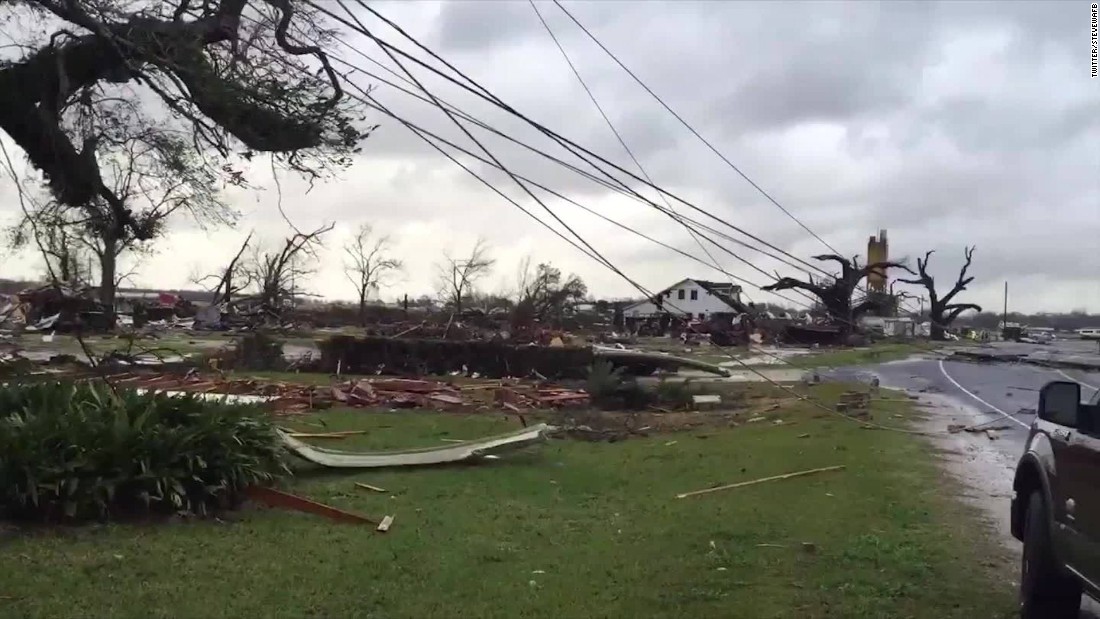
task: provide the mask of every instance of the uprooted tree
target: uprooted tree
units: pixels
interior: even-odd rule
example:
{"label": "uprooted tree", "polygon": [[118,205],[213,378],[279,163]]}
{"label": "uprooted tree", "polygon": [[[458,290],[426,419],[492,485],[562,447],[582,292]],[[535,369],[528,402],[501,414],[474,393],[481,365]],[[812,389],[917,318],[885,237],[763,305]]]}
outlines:
{"label": "uprooted tree", "polygon": [[467,299],[476,283],[484,277],[491,271],[495,261],[489,254],[488,247],[484,239],[478,239],[468,255],[463,258],[455,258],[448,254],[444,253],[444,261],[437,265],[440,288],[440,296],[445,305],[449,305],[455,314],[461,314]]}
{"label": "uprooted tree", "polygon": [[[56,203],[99,218],[120,238],[127,227],[134,238],[145,241],[154,232],[104,175],[111,146],[121,144],[152,127],[160,137],[173,135],[185,141],[207,169],[233,184],[246,182],[234,163],[268,152],[275,162],[316,179],[334,167],[346,166],[372,127],[358,128],[359,108],[344,95],[341,82],[324,50],[336,41],[337,32],[326,28],[315,5],[288,0],[10,0],[0,3],[0,19],[22,19],[32,26],[19,29],[21,57],[0,63],[0,127],[24,151],[31,164],[45,176]],[[83,131],[82,117],[91,111],[104,121],[92,132]]]}
{"label": "uprooted tree", "polygon": [[965,261],[953,286],[944,296],[940,297],[936,290],[934,277],[927,272],[928,265],[934,250],[927,252],[923,259],[917,258],[918,277],[914,279],[899,279],[900,282],[923,286],[927,291],[930,304],[929,314],[930,326],[930,335],[933,340],[946,340],[946,329],[964,312],[970,309],[980,313],[983,309],[978,305],[970,303],[951,303],[957,294],[963,291],[974,280],[973,276],[967,276],[968,269],[970,268],[975,247],[966,247],[964,251]]}
{"label": "uprooted tree", "polygon": [[849,259],[833,254],[814,256],[814,260],[837,262],[841,269],[840,274],[816,280],[811,274],[807,282],[789,277],[783,277],[775,283],[761,288],[768,291],[802,290],[817,298],[828,316],[844,336],[849,335],[860,317],[873,310],[880,308],[882,300],[873,295],[853,305],[853,296],[859,285],[869,274],[879,272],[885,273],[889,268],[898,268],[910,271],[904,263],[891,261],[877,262],[860,266],[857,257]]}
{"label": "uprooted tree", "polygon": [[360,324],[365,327],[367,320],[366,309],[369,294],[378,291],[389,283],[389,277],[402,268],[402,261],[392,256],[389,236],[373,236],[371,225],[361,225],[351,240],[345,244],[344,250],[347,260],[344,265],[345,275],[356,288],[358,303],[358,313]]}

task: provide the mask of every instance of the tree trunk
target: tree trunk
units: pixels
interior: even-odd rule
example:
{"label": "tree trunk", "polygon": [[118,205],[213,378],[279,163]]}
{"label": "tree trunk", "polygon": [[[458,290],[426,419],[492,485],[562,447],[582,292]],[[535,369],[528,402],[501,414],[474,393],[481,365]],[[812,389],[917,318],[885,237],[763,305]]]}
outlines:
{"label": "tree trunk", "polygon": [[359,293],[358,313],[360,325],[363,327],[367,326],[366,304],[367,300],[367,287],[361,287]]}
{"label": "tree trunk", "polygon": [[105,327],[109,330],[115,327],[115,303],[118,248],[116,239],[111,238],[103,238],[103,251],[100,255],[100,276],[99,299],[104,308]]}
{"label": "tree trunk", "polygon": [[930,339],[937,341],[942,341],[946,339],[946,335],[945,312],[943,307],[939,307],[937,303],[933,303],[929,310],[930,330]]}

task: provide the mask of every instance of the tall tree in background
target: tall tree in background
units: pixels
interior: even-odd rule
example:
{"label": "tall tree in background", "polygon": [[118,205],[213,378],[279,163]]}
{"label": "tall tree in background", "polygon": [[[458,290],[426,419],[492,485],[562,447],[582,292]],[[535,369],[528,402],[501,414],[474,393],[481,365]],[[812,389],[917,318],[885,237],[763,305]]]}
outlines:
{"label": "tall tree in background", "polygon": [[852,296],[859,285],[871,272],[885,272],[890,268],[908,269],[903,262],[877,262],[860,266],[857,256],[850,259],[837,255],[831,254],[815,256],[814,260],[835,262],[841,266],[841,273],[823,281],[817,281],[811,276],[807,282],[789,277],[783,277],[775,283],[761,288],[768,291],[801,290],[809,293],[818,299],[827,314],[844,336],[850,334],[859,318],[880,306],[880,300],[872,296],[853,306]]}
{"label": "tall tree in background", "polygon": [[[340,80],[324,50],[335,43],[337,32],[326,27],[311,4],[285,0],[10,0],[0,3],[0,20],[21,21],[19,28],[5,27],[5,33],[19,33],[14,47],[23,51],[17,59],[0,63],[0,127],[23,150],[31,164],[45,176],[57,205],[79,210],[99,225],[112,227],[111,236],[148,240],[158,227],[135,212],[105,171],[114,149],[139,135],[152,149],[141,151],[141,157],[163,158],[162,144],[171,153],[185,144],[206,172],[238,184],[246,181],[234,164],[260,153],[272,153],[272,161],[315,179],[349,163],[360,142],[374,127],[358,128],[361,112],[344,94]],[[89,113],[94,119],[95,131],[86,131]],[[157,138],[147,134],[154,127]]]}
{"label": "tall tree in background", "polygon": [[970,303],[951,303],[957,294],[963,291],[974,280],[973,276],[967,276],[968,269],[970,268],[975,247],[966,247],[964,251],[965,261],[953,286],[944,296],[940,297],[937,292],[934,277],[928,273],[927,268],[933,251],[928,251],[923,259],[917,258],[917,264],[919,277],[912,279],[899,279],[900,282],[922,286],[928,291],[929,303],[930,336],[934,340],[946,340],[946,329],[964,312],[970,309],[980,313],[983,309],[978,305]]}
{"label": "tall tree in background", "polygon": [[369,294],[388,284],[388,277],[403,267],[402,262],[391,256],[390,238],[386,236],[374,237],[372,227],[365,223],[358,228],[355,236],[343,247],[347,260],[344,265],[346,277],[356,287],[360,325],[366,326],[366,307]]}
{"label": "tall tree in background", "polygon": [[485,240],[479,238],[475,243],[469,254],[463,258],[454,258],[445,252],[443,262],[437,265],[440,288],[440,296],[444,303],[451,306],[455,314],[460,314],[463,310],[465,301],[476,283],[490,273],[496,260],[489,256],[488,248]]}
{"label": "tall tree in background", "polygon": [[569,308],[581,301],[587,296],[587,288],[581,278],[572,274],[563,279],[561,271],[548,263],[541,263],[532,271],[530,257],[526,257],[521,264],[518,290],[516,304],[513,314],[513,324],[517,326],[529,324],[533,322],[560,322]]}
{"label": "tall tree in background", "polygon": [[309,232],[296,231],[284,240],[280,248],[276,250],[263,250],[257,247],[251,259],[243,265],[247,280],[258,287],[257,299],[261,311],[265,316],[277,319],[281,317],[283,310],[292,305],[296,295],[301,294],[297,284],[313,275],[315,263],[324,236],[334,228],[335,224],[327,224]]}

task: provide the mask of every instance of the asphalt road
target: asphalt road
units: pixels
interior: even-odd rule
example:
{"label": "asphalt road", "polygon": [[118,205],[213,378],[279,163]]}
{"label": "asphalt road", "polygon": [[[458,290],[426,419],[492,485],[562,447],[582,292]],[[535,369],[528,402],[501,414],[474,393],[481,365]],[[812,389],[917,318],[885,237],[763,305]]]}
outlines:
{"label": "asphalt road", "polygon": [[[1073,380],[1082,384],[1082,399],[1088,402],[1100,386],[1100,372],[1055,369],[1023,363],[977,363],[934,358],[916,358],[864,367],[833,370],[830,374],[839,378],[868,380],[878,376],[881,386],[914,392],[937,393],[975,414],[959,420],[944,419],[942,430],[952,423],[989,423],[990,427],[999,428],[996,448],[1013,458],[1018,458],[1022,452],[1028,429],[1033,420],[1039,389],[1048,382],[1056,380]],[[1063,353],[1100,358],[1091,348],[1095,343],[1068,341],[1051,346],[1010,343],[1000,343],[989,347],[1017,354],[1037,353],[1042,354]]]}

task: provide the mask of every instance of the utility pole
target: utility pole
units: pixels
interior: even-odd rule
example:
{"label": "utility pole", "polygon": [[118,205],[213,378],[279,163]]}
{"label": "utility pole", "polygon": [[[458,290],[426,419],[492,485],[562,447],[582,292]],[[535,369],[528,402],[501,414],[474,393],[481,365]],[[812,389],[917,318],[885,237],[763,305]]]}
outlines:
{"label": "utility pole", "polygon": [[1003,327],[1007,328],[1008,325],[1007,320],[1007,313],[1008,291],[1008,284],[1007,279],[1004,284],[1004,294],[1003,317]]}

